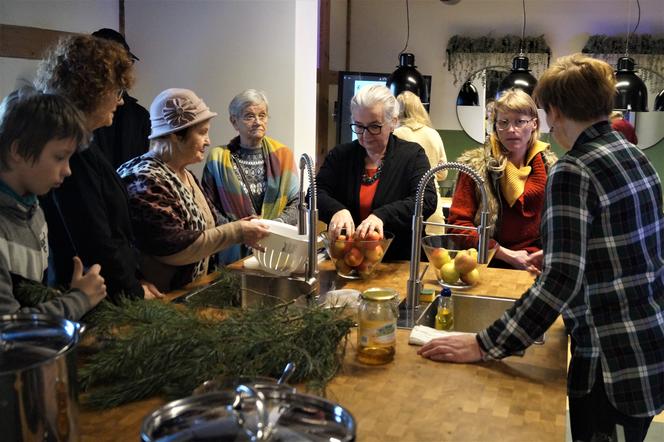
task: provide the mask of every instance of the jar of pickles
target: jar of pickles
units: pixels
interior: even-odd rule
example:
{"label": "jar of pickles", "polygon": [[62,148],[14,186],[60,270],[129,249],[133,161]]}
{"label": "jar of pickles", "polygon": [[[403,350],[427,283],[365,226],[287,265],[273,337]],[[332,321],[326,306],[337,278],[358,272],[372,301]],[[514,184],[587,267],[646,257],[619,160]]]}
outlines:
{"label": "jar of pickles", "polygon": [[394,289],[380,288],[370,288],[362,293],[359,311],[359,318],[357,360],[362,363],[374,365],[384,364],[393,360],[396,346],[396,334],[398,311],[398,294]]}

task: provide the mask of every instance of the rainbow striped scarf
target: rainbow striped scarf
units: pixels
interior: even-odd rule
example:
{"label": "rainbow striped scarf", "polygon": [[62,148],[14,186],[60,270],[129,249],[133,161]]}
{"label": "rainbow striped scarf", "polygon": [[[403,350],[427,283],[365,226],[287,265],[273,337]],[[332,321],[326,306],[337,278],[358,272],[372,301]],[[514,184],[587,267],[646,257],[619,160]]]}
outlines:
{"label": "rainbow striped scarf", "polygon": [[[293,155],[290,148],[275,140],[266,136],[261,143],[261,147],[265,161],[267,183],[261,211],[261,216],[266,219],[275,219],[282,213],[288,201],[296,197],[298,193],[298,178]],[[232,156],[239,147],[239,137],[235,137],[227,146],[221,146],[212,150],[206,164],[206,172],[214,178],[215,188],[225,214],[235,220],[251,215],[255,215],[250,196],[243,191],[239,178],[234,170]]]}

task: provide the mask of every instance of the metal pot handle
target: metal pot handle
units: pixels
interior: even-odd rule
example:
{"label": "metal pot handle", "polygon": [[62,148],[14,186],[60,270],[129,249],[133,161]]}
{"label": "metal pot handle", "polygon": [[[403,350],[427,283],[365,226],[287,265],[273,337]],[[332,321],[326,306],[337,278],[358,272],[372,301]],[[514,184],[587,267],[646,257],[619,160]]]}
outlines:
{"label": "metal pot handle", "polygon": [[236,395],[232,406],[236,410],[241,410],[241,406],[243,399],[243,394],[248,396],[254,398],[257,416],[257,427],[255,435],[258,441],[266,440],[270,437],[271,429],[269,422],[268,411],[265,405],[265,397],[263,393],[252,388],[246,385],[238,385],[235,390]]}

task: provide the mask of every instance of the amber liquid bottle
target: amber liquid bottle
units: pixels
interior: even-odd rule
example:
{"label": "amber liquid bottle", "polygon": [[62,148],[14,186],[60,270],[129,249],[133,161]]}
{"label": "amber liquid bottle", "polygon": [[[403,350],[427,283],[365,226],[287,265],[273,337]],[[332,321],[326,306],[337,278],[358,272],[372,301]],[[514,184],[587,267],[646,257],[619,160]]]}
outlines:
{"label": "amber liquid bottle", "polygon": [[359,322],[356,357],[359,362],[371,365],[378,365],[387,363],[393,360],[396,347],[396,329],[398,313],[397,301],[398,295],[393,289],[385,289],[371,288],[362,293],[359,311]]}

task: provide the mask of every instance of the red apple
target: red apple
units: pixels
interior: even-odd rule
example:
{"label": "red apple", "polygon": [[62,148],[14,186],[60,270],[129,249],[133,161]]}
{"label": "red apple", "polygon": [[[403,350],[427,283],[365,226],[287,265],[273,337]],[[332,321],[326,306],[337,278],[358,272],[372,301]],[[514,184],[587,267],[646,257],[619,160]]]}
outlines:
{"label": "red apple", "polygon": [[373,263],[372,263],[365,259],[357,268],[358,273],[362,278],[366,278],[370,276],[370,275],[373,271],[374,267]]}
{"label": "red apple", "polygon": [[376,231],[369,231],[362,242],[362,247],[366,250],[370,250],[375,248],[380,245],[380,241],[382,238],[380,234]]}
{"label": "red apple", "polygon": [[454,260],[454,267],[456,271],[460,274],[465,274],[470,272],[477,267],[477,261],[473,258],[472,254],[465,251],[460,251],[456,256]]}
{"label": "red apple", "polygon": [[368,262],[372,263],[376,263],[380,261],[383,257],[384,253],[384,251],[383,247],[379,244],[377,246],[371,249],[366,249],[364,253],[365,259]]}
{"label": "red apple", "polygon": [[362,263],[364,257],[361,251],[358,248],[354,247],[345,255],[344,260],[347,265],[351,267],[355,267]]}

